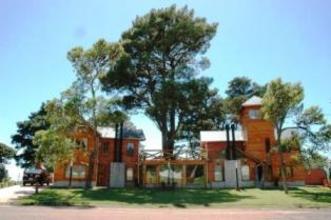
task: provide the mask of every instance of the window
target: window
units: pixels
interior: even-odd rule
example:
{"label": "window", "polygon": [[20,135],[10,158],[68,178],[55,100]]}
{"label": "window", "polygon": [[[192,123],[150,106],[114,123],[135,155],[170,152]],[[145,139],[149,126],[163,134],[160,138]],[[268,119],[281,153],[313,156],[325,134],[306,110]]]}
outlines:
{"label": "window", "polygon": [[265,149],[266,153],[269,153],[271,148],[270,139],[271,138],[266,138],[265,141]]}
{"label": "window", "polygon": [[127,168],[126,171],[126,181],[133,181],[133,168]]}
{"label": "window", "polygon": [[251,178],[250,177],[249,166],[247,165],[243,165],[241,168],[241,170],[242,180],[247,181]]}
{"label": "window", "polygon": [[83,139],[76,140],[76,143],[78,148],[87,149],[88,145],[88,139],[86,138],[81,138]]}
{"label": "window", "polygon": [[157,179],[156,166],[146,166],[146,183],[149,184],[155,184],[157,183]]}
{"label": "window", "polygon": [[109,147],[107,141],[106,143],[102,143],[102,151],[104,154],[108,154],[109,150]]}
{"label": "window", "polygon": [[215,168],[215,181],[224,181],[223,174],[223,167],[220,165],[216,165]]}
{"label": "window", "polygon": [[[292,177],[294,176],[294,174],[293,167],[289,166],[286,166],[285,169],[285,173],[286,177],[289,177],[287,178]],[[279,176],[281,176],[281,168],[279,168]]]}
{"label": "window", "polygon": [[127,146],[127,155],[132,156],[134,152],[134,144],[132,143],[128,143]]}
{"label": "window", "polygon": [[186,168],[186,176],[187,184],[194,185],[202,185],[205,183],[204,166],[202,165],[187,165]]}
{"label": "window", "polygon": [[[82,179],[85,178],[86,174],[86,166],[84,165],[73,165],[72,168],[72,178]],[[65,177],[68,178],[70,178],[70,165],[68,165],[66,169]]]}
{"label": "window", "polygon": [[253,110],[249,110],[249,118],[254,120],[255,119],[260,119],[261,118],[261,114],[260,110],[252,109]]}
{"label": "window", "polygon": [[286,176],[289,177],[293,177],[294,175],[293,167],[287,166],[286,169]]}

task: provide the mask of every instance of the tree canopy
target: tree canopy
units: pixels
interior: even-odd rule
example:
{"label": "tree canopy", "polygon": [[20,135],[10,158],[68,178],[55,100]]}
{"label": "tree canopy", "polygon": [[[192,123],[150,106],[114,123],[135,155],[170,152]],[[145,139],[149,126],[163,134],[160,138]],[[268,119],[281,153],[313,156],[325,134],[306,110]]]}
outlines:
{"label": "tree canopy", "polygon": [[6,145],[7,144],[0,143],[0,164],[8,163],[7,162],[7,160],[13,158],[15,155],[15,150],[12,148]]}
{"label": "tree canopy", "polygon": [[27,120],[23,121],[17,123],[17,132],[12,137],[12,144],[14,144],[16,151],[17,149],[17,153],[15,156],[16,163],[23,168],[31,167],[36,165],[35,164],[36,152],[39,146],[33,143],[33,139],[36,132],[40,130],[46,130],[49,126],[49,124],[45,118],[46,114],[45,106],[46,105],[42,104],[39,110],[36,112],[31,113]]}
{"label": "tree canopy", "polygon": [[72,160],[75,150],[77,146],[72,136],[77,126],[82,123],[82,119],[78,113],[77,114],[79,105],[75,105],[74,100],[63,102],[63,100],[53,99],[52,101],[48,101],[45,106],[46,114],[45,118],[50,126],[46,129],[37,131],[34,136],[33,143],[38,146],[36,157],[37,161],[44,164],[49,168],[54,168],[57,162],[61,162],[68,161]]}
{"label": "tree canopy", "polygon": [[225,111],[226,113],[231,115],[233,120],[238,120],[238,117],[243,103],[254,95],[257,96],[263,97],[263,96],[266,91],[267,85],[260,85],[247,77],[243,76],[239,77],[235,77],[228,83],[228,87],[225,93],[227,95],[224,101],[224,105]]}
{"label": "tree canopy", "polygon": [[0,182],[1,182],[6,178],[8,177],[8,173],[5,167],[5,165],[8,161],[8,159],[10,159],[14,157],[15,155],[15,150],[5,144],[0,142]]}
{"label": "tree canopy", "polygon": [[[331,125],[327,124],[324,115],[319,107],[314,106],[304,109],[303,105],[304,93],[303,87],[297,83],[295,84],[284,82],[280,79],[272,80],[268,85],[267,90],[263,98],[262,112],[265,119],[272,121],[277,133],[277,139],[278,153],[280,154],[281,174],[285,191],[287,193],[287,182],[285,172],[285,166],[283,153],[290,150],[291,146],[298,147],[298,146],[302,147],[301,151],[304,161],[311,159],[317,158],[316,149],[319,150],[323,149],[325,150],[330,149],[329,145],[331,141]],[[295,131],[294,138],[285,140],[282,137],[283,131],[290,129]],[[294,127],[288,127],[287,124],[292,124]],[[309,155],[314,157],[309,157]]]}
{"label": "tree canopy", "polygon": [[186,7],[178,9],[175,5],[170,7],[156,10],[153,10],[141,17],[137,17],[131,28],[122,34],[121,41],[124,50],[123,54],[106,76],[102,80],[104,90],[109,92],[116,88],[122,92],[124,106],[129,109],[142,109],[146,115],[154,121],[161,132],[162,136],[162,145],[164,150],[169,151],[173,150],[175,140],[186,116],[188,110],[192,104],[201,105],[200,100],[197,100],[194,92],[197,88],[201,92],[209,90],[207,80],[197,78],[197,74],[209,65],[208,59],[202,56],[207,50],[216,32],[217,23],[209,23],[203,18],[195,17],[194,12]]}

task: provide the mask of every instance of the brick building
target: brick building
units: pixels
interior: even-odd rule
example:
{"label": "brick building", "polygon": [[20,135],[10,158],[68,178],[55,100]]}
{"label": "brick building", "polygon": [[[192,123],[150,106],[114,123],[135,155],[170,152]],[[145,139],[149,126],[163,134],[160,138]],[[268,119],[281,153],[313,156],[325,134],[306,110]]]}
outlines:
{"label": "brick building", "polygon": [[[144,138],[144,133],[140,130],[134,132],[127,130],[123,133],[123,137],[120,142],[120,151],[116,153],[118,137],[113,128],[98,128],[97,137],[99,149],[93,179],[93,185],[111,187],[121,182],[120,186],[132,186],[137,184],[147,187],[173,186],[178,187],[207,187],[212,188],[235,187],[266,187],[278,184],[280,176],[280,160],[277,151],[275,136],[275,130],[271,122],[262,119],[260,114],[261,98],[253,97],[242,104],[240,115],[239,126],[231,132],[221,131],[200,131],[200,148],[195,152],[177,151],[170,160],[162,150],[139,150],[140,143]],[[79,146],[85,149],[77,148],[73,165],[73,186],[84,186],[86,178],[88,161],[87,152],[91,152],[95,145],[93,136],[95,132],[90,128],[78,129],[74,136]],[[296,159],[299,155],[299,148],[284,153],[287,179],[290,185],[303,185],[306,177],[306,172],[303,166]],[[70,163],[63,163],[56,166],[55,175],[55,186],[68,186]],[[229,144],[234,149],[232,153],[234,157],[229,160],[228,155]],[[285,132],[283,138],[289,137],[292,132]],[[121,157],[119,167],[114,162],[118,161],[117,156]]]}
{"label": "brick building", "polygon": [[[138,158],[140,142],[145,139],[143,131],[130,127],[124,127],[123,132],[122,139],[116,137],[115,129],[110,127],[98,127],[97,140],[99,148],[98,154],[98,158],[95,162],[94,176],[92,178],[92,186],[110,186],[111,169],[111,165],[115,160],[115,146],[117,142],[120,146],[119,148],[121,152],[121,161],[124,165],[124,177],[125,185],[135,185],[138,178]],[[73,136],[77,143],[77,148],[74,154],[74,159],[72,162],[72,186],[77,187],[81,187],[85,186],[86,179],[88,171],[88,156],[94,149],[95,145],[94,130],[90,127],[86,126],[82,126],[77,128]],[[70,162],[57,163],[54,173],[54,186],[69,186],[70,168]]]}
{"label": "brick building", "polygon": [[[235,140],[229,140],[234,142],[237,159],[236,161],[230,161],[226,160],[226,153],[227,139],[225,131],[201,131],[201,147],[205,149],[208,153],[208,182],[213,187],[233,187],[237,178],[240,186],[267,186],[273,186],[278,183],[280,175],[280,159],[277,150],[275,136],[275,130],[271,122],[262,119],[260,110],[262,103],[262,99],[255,96],[243,103],[240,114],[239,127],[235,132]],[[305,180],[306,172],[303,165],[299,163],[297,159],[299,155],[299,149],[293,149],[289,152],[284,153],[286,168],[286,174],[290,185],[303,185]],[[289,136],[289,132],[285,132],[284,135]],[[235,173],[237,168],[237,176]]]}

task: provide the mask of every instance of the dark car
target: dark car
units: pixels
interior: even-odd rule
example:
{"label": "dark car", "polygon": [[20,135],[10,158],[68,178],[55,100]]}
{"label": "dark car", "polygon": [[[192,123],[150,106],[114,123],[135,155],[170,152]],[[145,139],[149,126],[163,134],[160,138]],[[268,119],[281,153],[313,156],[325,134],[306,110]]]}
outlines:
{"label": "dark car", "polygon": [[24,186],[27,184],[33,185],[37,183],[39,183],[39,185],[47,184],[48,185],[50,184],[51,180],[49,173],[46,170],[40,169],[31,168],[29,169],[24,170],[23,177],[23,184]]}

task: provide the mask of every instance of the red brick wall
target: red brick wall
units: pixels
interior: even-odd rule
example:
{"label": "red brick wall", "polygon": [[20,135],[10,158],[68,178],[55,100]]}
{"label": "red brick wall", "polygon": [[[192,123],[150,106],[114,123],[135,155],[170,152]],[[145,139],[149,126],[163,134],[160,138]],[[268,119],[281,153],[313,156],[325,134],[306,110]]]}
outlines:
{"label": "red brick wall", "polygon": [[259,119],[250,119],[248,114],[250,110],[255,109],[253,110],[258,110],[261,108],[258,106],[253,106],[251,107],[247,107],[243,108],[241,112],[241,116],[240,120],[243,127],[245,138],[247,140],[246,145],[246,151],[250,153],[255,154],[253,155],[261,160],[265,160],[267,155],[265,145],[266,139],[269,138],[271,146],[276,144],[274,132],[274,128],[271,122],[265,120]]}
{"label": "red brick wall", "polygon": [[[86,169],[85,171],[87,175],[88,171],[88,164],[89,160],[88,155],[91,153],[95,146],[95,140],[93,131],[91,129],[87,129],[87,130],[78,131],[73,135],[75,140],[79,140],[85,138],[87,138],[88,143],[87,150],[81,150],[77,149],[75,153],[74,158],[73,164],[82,165],[86,165]],[[66,168],[69,164],[69,161],[58,162],[57,164],[54,171],[54,181],[65,181],[70,180],[65,176]],[[92,181],[96,181],[97,174],[96,173],[96,165],[94,175],[92,179]],[[75,179],[75,178],[72,180],[77,181],[85,181],[85,179]]]}
{"label": "red brick wall", "polygon": [[[96,181],[98,185],[104,186],[108,186],[110,175],[110,165],[114,160],[114,139],[106,138],[98,138],[100,149],[99,147],[98,165],[95,165],[95,170],[94,175],[92,181]],[[139,139],[123,139],[122,156],[122,162],[124,162],[126,168],[133,168],[134,174],[134,179],[137,179],[137,170],[139,147]],[[84,138],[87,138],[88,142],[88,151],[77,150],[75,153],[75,157],[74,164],[86,165],[86,175],[88,172],[87,168],[89,159],[88,156],[92,151],[94,149],[95,145],[94,133],[92,129],[88,129],[88,130],[74,134],[74,138],[77,140]],[[54,173],[54,181],[68,181],[65,175],[66,168],[70,161],[65,161],[57,164]],[[128,155],[127,150],[127,143],[133,143],[134,149],[132,156]],[[106,143],[108,147],[108,152],[104,151],[104,143]],[[84,179],[72,179],[75,181],[85,181],[85,177]]]}
{"label": "red brick wall", "polygon": [[[240,122],[243,128],[245,142],[236,142],[246,152],[248,156],[259,159],[261,161],[265,161],[271,163],[272,170],[272,174],[266,177],[267,181],[272,181],[279,178],[280,172],[280,162],[278,153],[272,151],[272,147],[276,145],[275,134],[274,128],[271,122],[261,119],[249,119],[249,110],[253,109],[256,110],[260,109],[260,106],[251,106],[249,107],[244,107],[241,112]],[[219,164],[221,165],[225,163],[220,158],[220,152],[226,148],[226,142],[206,142],[200,144],[203,148],[207,149],[209,161],[208,162],[208,177],[209,181],[214,181],[215,164]],[[303,165],[297,162],[295,158],[299,155],[299,151],[293,151],[289,153],[284,153],[284,158],[285,162],[289,168],[291,175],[287,176],[289,181],[304,181],[306,176],[306,172]],[[250,180],[256,180],[256,163],[250,158],[243,160],[250,168]],[[268,154],[266,150],[266,139],[269,139],[271,148]]]}
{"label": "red brick wall", "polygon": [[[99,172],[98,185],[104,186],[108,185],[110,176],[110,165],[114,160],[114,153],[115,149],[114,146],[115,140],[111,138],[102,138],[101,141],[99,156]],[[139,149],[139,140],[137,139],[124,139],[123,141],[122,152],[122,162],[124,162],[126,168],[133,168],[134,174],[134,179],[137,179],[137,172],[138,159]],[[133,143],[134,147],[133,155],[129,155],[127,151],[127,147],[128,143]],[[104,145],[105,143],[108,147],[108,151],[106,153],[104,150]]]}
{"label": "red brick wall", "polygon": [[[222,165],[224,168],[224,159],[226,158],[222,158],[222,153],[220,152],[224,151],[224,154],[223,154],[225,157],[225,151],[227,144],[226,142],[205,142],[201,143],[202,148],[206,149],[208,153],[208,181],[211,182],[215,181],[215,166],[218,165]],[[242,142],[237,141],[236,144],[237,147],[244,148],[244,143]]]}
{"label": "red brick wall", "polygon": [[308,171],[305,179],[305,184],[310,185],[323,185],[323,180],[325,180],[327,178],[324,170],[320,169],[313,169]]}

